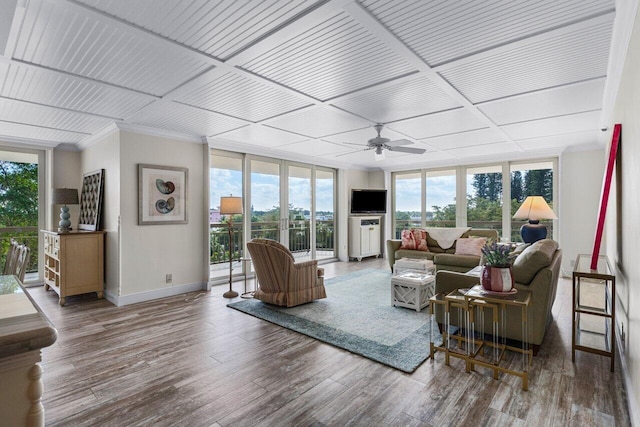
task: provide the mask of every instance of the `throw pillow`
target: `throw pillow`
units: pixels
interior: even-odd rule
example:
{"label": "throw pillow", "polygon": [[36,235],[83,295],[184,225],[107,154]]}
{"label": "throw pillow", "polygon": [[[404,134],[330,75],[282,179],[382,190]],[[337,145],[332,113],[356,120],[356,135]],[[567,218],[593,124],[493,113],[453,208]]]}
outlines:
{"label": "throw pillow", "polygon": [[429,249],[427,243],[427,233],[425,230],[419,229],[413,229],[413,235],[416,246],[416,249],[420,251],[429,251]]}
{"label": "throw pillow", "polygon": [[528,285],[533,279],[540,269],[544,268],[550,264],[558,247],[558,243],[550,239],[544,239],[536,242],[524,249],[516,258],[513,265],[513,275],[516,282]]}
{"label": "throw pillow", "polygon": [[400,249],[416,250],[416,243],[413,236],[412,230],[402,230],[401,235],[401,241],[402,241]]}
{"label": "throw pillow", "polygon": [[455,255],[468,255],[481,256],[482,254],[481,250],[488,240],[482,236],[477,238],[460,238],[456,240],[456,246]]}

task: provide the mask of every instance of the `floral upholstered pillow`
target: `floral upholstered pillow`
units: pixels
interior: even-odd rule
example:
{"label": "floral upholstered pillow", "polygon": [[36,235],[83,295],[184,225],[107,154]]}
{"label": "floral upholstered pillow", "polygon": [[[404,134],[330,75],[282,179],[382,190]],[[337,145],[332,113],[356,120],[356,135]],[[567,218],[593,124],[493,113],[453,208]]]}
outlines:
{"label": "floral upholstered pillow", "polygon": [[416,244],[413,235],[412,230],[402,230],[401,235],[401,239],[402,241],[400,249],[404,249],[415,250],[416,248]]}
{"label": "floral upholstered pillow", "polygon": [[455,254],[462,255],[467,255],[482,256],[481,248],[487,243],[487,239],[483,237],[478,237],[476,238],[460,238],[456,240],[456,245]]}
{"label": "floral upholstered pillow", "polygon": [[427,235],[426,231],[419,229],[412,229],[410,230],[402,230],[401,235],[402,243],[400,249],[418,250],[423,251],[429,251],[426,239]]}
{"label": "floral upholstered pillow", "polygon": [[412,230],[414,241],[415,241],[416,249],[420,251],[429,251],[429,249],[427,243],[427,233],[425,230],[419,229],[414,229]]}

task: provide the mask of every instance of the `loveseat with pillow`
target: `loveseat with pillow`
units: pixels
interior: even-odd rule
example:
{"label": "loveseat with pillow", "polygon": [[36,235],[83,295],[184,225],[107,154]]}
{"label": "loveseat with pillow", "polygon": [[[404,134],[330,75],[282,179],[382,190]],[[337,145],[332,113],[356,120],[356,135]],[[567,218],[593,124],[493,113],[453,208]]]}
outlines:
{"label": "loveseat with pillow", "polygon": [[481,256],[480,251],[483,245],[491,240],[498,240],[499,236],[497,230],[488,229],[460,228],[451,229],[437,228],[426,228],[422,229],[402,230],[402,239],[389,239],[386,244],[388,264],[392,270],[396,260],[404,257],[409,258],[427,259],[433,261],[437,271],[442,270],[461,272],[466,272],[479,265]]}
{"label": "loveseat with pillow", "polygon": [[[530,331],[530,343],[537,347],[542,343],[546,330],[552,319],[552,307],[555,300],[562,256],[562,252],[555,241],[550,239],[545,239],[536,242],[525,248],[515,259],[513,265],[514,288],[520,291],[528,291],[532,293],[530,306],[528,311]],[[440,271],[436,273],[435,293],[445,295],[457,289],[464,288],[470,288],[479,283],[479,277],[448,271]],[[505,335],[507,339],[522,341],[522,322],[520,308],[509,305],[506,310]],[[436,305],[436,320],[443,325],[444,319],[442,309]],[[491,331],[490,316],[485,316],[485,331]],[[451,324],[457,324],[457,314],[454,310],[451,314]]]}

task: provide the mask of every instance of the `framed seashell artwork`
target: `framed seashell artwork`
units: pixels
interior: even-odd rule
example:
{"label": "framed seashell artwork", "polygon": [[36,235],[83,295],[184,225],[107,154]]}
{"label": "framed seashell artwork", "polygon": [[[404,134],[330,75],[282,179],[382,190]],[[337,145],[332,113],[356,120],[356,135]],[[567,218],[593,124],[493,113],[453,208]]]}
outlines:
{"label": "framed seashell artwork", "polygon": [[100,230],[101,226],[101,220],[103,200],[104,178],[105,172],[104,168],[83,174],[80,202],[80,211],[78,225],[78,229],[83,230],[88,230],[93,231]]}
{"label": "framed seashell artwork", "polygon": [[165,224],[187,224],[187,198],[188,168],[153,165],[138,164],[138,179],[139,206],[138,225]]}

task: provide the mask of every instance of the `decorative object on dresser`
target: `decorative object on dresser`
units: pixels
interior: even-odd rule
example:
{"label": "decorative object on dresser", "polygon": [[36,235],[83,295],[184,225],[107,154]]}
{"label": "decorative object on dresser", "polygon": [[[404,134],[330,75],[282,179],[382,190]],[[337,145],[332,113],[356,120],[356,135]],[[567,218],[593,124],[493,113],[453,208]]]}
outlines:
{"label": "decorative object on dresser", "polygon": [[528,196],[514,215],[512,219],[527,219],[530,221],[521,227],[521,234],[522,238],[525,243],[532,243],[547,238],[547,229],[545,225],[538,223],[542,219],[557,219],[557,217],[542,196]]}
{"label": "decorative object on dresser", "polygon": [[60,218],[58,232],[68,232],[72,229],[68,205],[75,205],[79,203],[78,194],[77,189],[60,188],[53,190],[52,203],[55,205],[63,205],[60,209]]}
{"label": "decorative object on dresser", "polygon": [[103,298],[104,278],[104,231],[74,231],[63,233],[47,230],[42,230],[44,237],[44,285],[46,290],[53,289],[59,296],[59,305],[64,307],[67,296],[96,292],[98,298]]}
{"label": "decorative object on dresser", "polygon": [[186,168],[139,164],[138,169],[139,213],[138,211],[138,225],[187,224],[187,199],[188,169]]}
{"label": "decorative object on dresser", "polygon": [[78,223],[78,229],[92,231],[99,230],[101,225],[101,220],[103,196],[104,180],[104,169],[89,172],[84,174],[81,192],[80,203],[80,211]]}
{"label": "decorative object on dresser", "polygon": [[242,197],[235,197],[231,195],[229,196],[224,196],[220,198],[220,214],[226,216],[227,216],[229,243],[229,290],[223,294],[223,297],[228,298],[233,298],[238,296],[238,292],[232,290],[232,267],[234,243],[233,238],[233,215],[238,215],[243,214]]}

